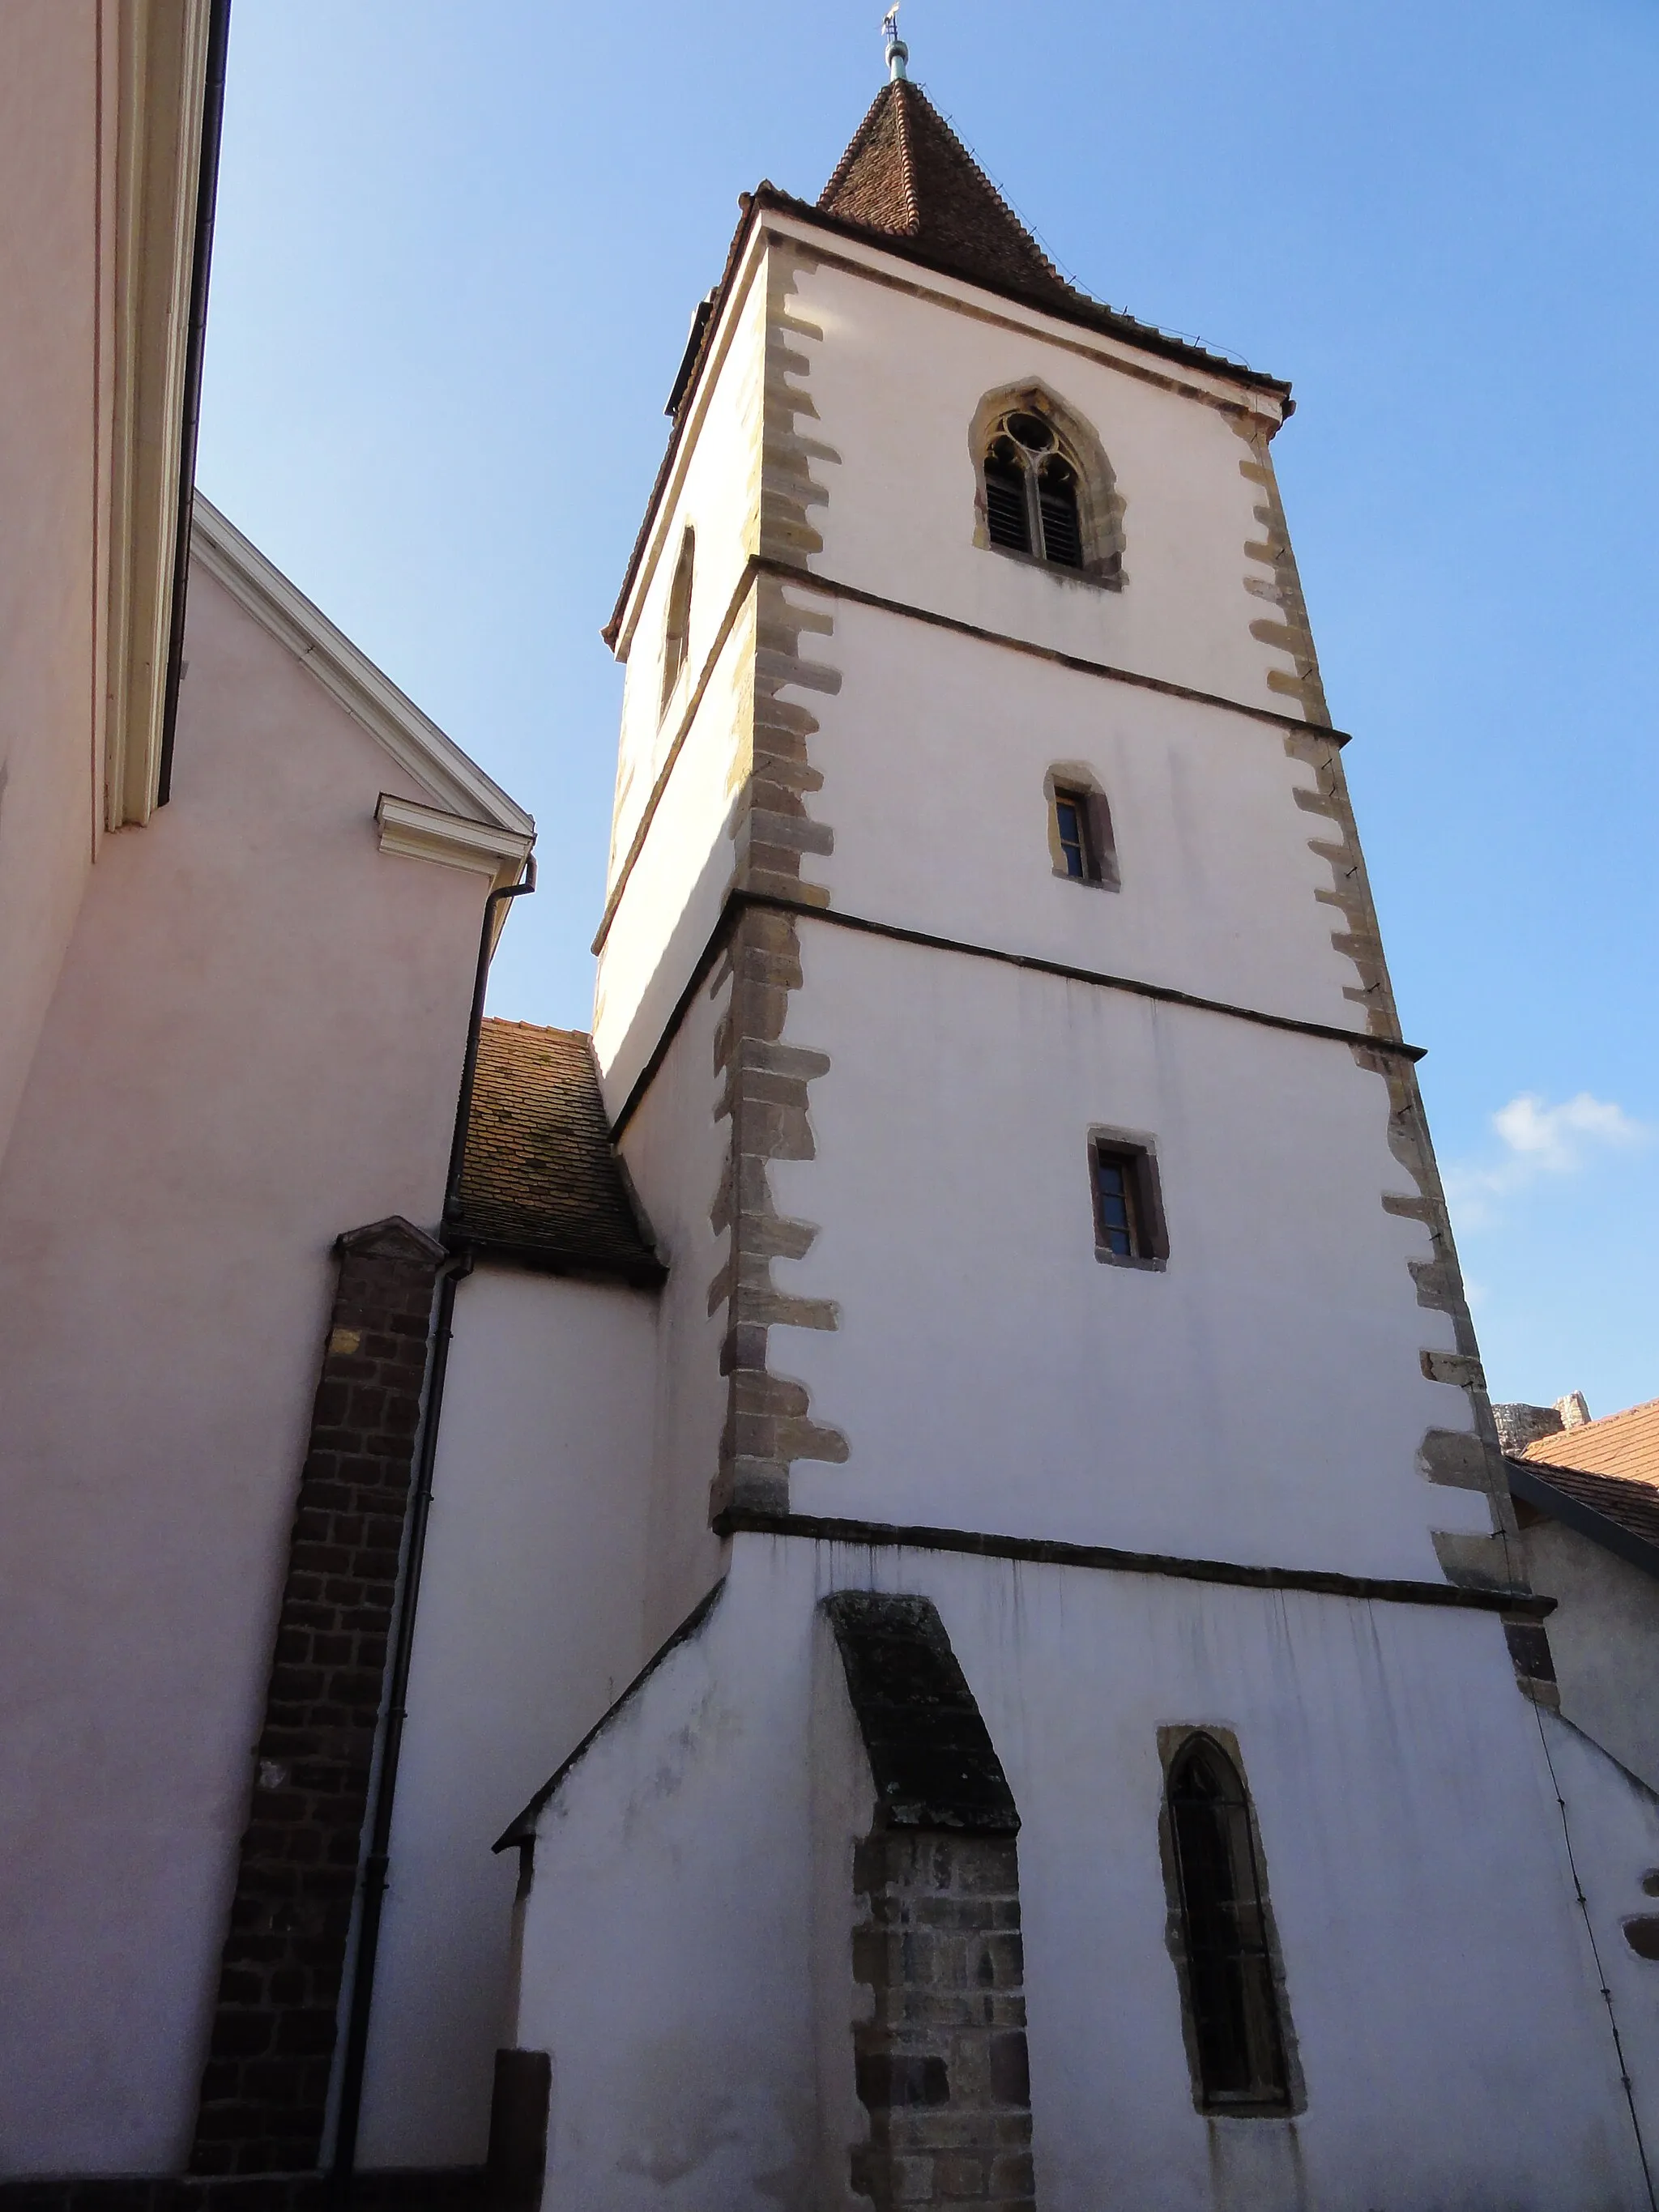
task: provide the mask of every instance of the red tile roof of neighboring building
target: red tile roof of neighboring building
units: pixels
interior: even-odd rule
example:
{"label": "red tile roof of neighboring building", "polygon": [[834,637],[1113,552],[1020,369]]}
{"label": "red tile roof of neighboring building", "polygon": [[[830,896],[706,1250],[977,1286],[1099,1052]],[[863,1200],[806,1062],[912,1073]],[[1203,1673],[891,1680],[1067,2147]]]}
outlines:
{"label": "red tile roof of neighboring building", "polygon": [[1516,1498],[1597,1540],[1652,1573],[1659,1571],[1659,1400],[1544,1436],[1508,1460],[1511,1487]]}
{"label": "red tile roof of neighboring building", "polygon": [[1575,1469],[1659,1486],[1659,1398],[1617,1413],[1536,1438],[1521,1455],[1526,1461],[1559,1469]]}
{"label": "red tile roof of neighboring building", "polygon": [[[1533,1462],[1528,1455],[1525,1461],[1510,1464],[1524,1466],[1540,1485],[1576,1503],[1659,1550],[1659,1486]],[[1532,1502],[1538,1503],[1535,1492],[1531,1492]]]}
{"label": "red tile roof of neighboring building", "polygon": [[635,1207],[611,1139],[588,1036],[584,1033],[492,1018],[483,1022],[455,1238],[549,1267],[609,1273],[642,1284],[659,1281],[665,1273]]}

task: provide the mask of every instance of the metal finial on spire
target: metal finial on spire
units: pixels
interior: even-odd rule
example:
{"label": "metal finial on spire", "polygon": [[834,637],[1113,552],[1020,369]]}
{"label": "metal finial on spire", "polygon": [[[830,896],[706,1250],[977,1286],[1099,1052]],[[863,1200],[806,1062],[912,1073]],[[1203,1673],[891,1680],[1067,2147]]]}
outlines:
{"label": "metal finial on spire", "polygon": [[906,79],[908,50],[896,27],[900,4],[896,3],[889,9],[883,21],[883,35],[890,81],[896,82]]}

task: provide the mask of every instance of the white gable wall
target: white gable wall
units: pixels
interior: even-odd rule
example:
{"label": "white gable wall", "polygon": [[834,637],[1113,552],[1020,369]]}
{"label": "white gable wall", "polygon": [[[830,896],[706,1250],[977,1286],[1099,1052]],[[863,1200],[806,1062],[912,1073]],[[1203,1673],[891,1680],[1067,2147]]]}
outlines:
{"label": "white gable wall", "polygon": [[487,2148],[493,2054],[504,2035],[516,1857],[489,1848],[527,1799],[621,1693],[644,1662],[643,1607],[652,1468],[658,1302],[653,1293],[483,1263],[458,1291],[395,1808],[360,2138],[360,2162],[370,2167],[481,2165]]}

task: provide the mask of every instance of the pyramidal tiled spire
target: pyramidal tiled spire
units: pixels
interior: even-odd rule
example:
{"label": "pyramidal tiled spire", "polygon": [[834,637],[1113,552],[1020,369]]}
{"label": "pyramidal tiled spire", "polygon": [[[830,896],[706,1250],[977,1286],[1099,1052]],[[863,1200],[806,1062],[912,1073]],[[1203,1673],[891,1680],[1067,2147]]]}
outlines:
{"label": "pyramidal tiled spire", "polygon": [[817,204],[821,211],[863,228],[902,239],[919,256],[972,280],[1076,307],[1081,296],[1066,282],[939,112],[915,84],[902,77],[882,88]]}

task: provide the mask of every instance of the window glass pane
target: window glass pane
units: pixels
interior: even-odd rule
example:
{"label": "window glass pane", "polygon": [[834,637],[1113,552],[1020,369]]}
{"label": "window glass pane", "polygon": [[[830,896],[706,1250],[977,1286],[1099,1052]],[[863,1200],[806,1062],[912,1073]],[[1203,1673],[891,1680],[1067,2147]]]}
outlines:
{"label": "window glass pane", "polygon": [[1204,1739],[1184,1752],[1170,1776],[1170,1807],[1194,2029],[1204,2094],[1220,2102],[1272,2103],[1285,2099],[1286,2081],[1255,1847],[1242,1783],[1224,1753]]}
{"label": "window glass pane", "polygon": [[1068,876],[1075,879],[1084,878],[1087,873],[1083,817],[1079,802],[1063,794],[1057,797],[1055,804],[1059,837]]}
{"label": "window glass pane", "polygon": [[1099,1240],[1117,1256],[1136,1257],[1132,1193],[1128,1164],[1123,1158],[1103,1153],[1097,1157]]}

